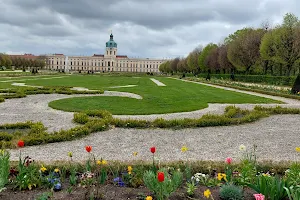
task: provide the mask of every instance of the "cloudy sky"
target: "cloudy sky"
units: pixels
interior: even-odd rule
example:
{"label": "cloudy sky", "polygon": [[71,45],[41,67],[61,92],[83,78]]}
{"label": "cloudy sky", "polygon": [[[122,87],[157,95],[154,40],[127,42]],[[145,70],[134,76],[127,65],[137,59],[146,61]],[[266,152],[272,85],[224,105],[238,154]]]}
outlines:
{"label": "cloudy sky", "polygon": [[0,51],[12,54],[24,53],[43,54],[62,53],[68,55],[91,55],[95,53],[103,54],[105,49],[105,42],[109,40],[110,29],[113,31],[115,41],[118,43],[118,54],[133,57],[166,58],[173,58],[177,56],[185,56],[196,47],[211,42],[219,43],[229,34],[246,26],[259,27],[266,19],[273,24],[281,23],[284,13],[291,12],[300,17],[300,0],[294,0],[166,0],[0,0]]}

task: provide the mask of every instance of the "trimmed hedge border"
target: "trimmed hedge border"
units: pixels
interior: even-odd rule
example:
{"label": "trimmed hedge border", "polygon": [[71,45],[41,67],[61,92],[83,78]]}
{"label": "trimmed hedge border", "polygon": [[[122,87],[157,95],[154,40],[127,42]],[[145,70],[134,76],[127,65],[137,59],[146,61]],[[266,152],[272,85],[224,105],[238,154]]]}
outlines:
{"label": "trimmed hedge border", "polygon": [[300,96],[296,95],[288,94],[279,93],[268,91],[256,89],[254,89],[243,87],[230,85],[217,83],[207,82],[209,81],[204,81],[197,79],[196,80],[191,78],[186,78],[186,80],[198,82],[208,83],[208,84],[220,86],[236,89],[247,91],[259,93],[264,94],[275,96],[278,96],[288,98],[299,100],[300,100]]}
{"label": "trimmed hedge border", "polygon": [[69,141],[84,137],[92,133],[107,130],[112,127],[129,128],[171,128],[176,129],[202,127],[225,126],[236,125],[253,122],[270,115],[279,114],[300,114],[300,109],[296,108],[284,108],[280,107],[266,108],[257,105],[253,110],[243,110],[233,106],[229,106],[225,108],[225,113],[221,115],[217,115],[207,114],[198,119],[189,119],[171,120],[157,119],[153,122],[144,120],[125,120],[113,118],[110,112],[101,110],[96,110],[86,111],[78,113],[74,113],[74,117],[73,121],[82,125],[80,125],[68,130],[62,130],[51,133],[47,133],[44,125],[40,122],[30,122],[11,124],[5,124],[0,126],[3,129],[31,129],[28,133],[17,132],[13,134],[13,137],[8,137],[6,133],[1,133],[2,140],[0,140],[0,147],[5,148],[16,148],[17,141],[21,139],[24,141],[26,146],[30,146],[65,141]]}
{"label": "trimmed hedge border", "polygon": [[53,93],[70,95],[75,94],[103,94],[104,92],[103,90],[91,91],[83,91],[71,90],[71,87],[56,87],[52,86],[54,87],[50,87],[36,88],[28,87],[17,89],[0,89],[0,93],[10,93],[6,95],[0,95],[0,103],[5,101],[5,99],[20,98],[26,97],[27,95],[44,94],[55,94]]}

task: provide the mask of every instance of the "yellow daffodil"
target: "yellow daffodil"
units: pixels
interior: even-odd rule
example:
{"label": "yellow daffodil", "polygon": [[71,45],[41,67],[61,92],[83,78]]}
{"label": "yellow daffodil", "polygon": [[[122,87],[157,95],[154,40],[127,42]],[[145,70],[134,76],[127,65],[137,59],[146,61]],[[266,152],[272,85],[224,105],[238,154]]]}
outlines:
{"label": "yellow daffodil", "polygon": [[218,173],[217,178],[220,182],[223,178],[225,181],[227,181],[226,176],[226,174],[220,173]]}
{"label": "yellow daffodil", "polygon": [[60,171],[57,167],[54,171],[54,172],[58,173]]}
{"label": "yellow daffodil", "polygon": [[182,152],[185,152],[189,149],[185,146],[183,146],[181,149]]}
{"label": "yellow daffodil", "polygon": [[97,165],[101,165],[102,161],[101,163],[101,160],[97,160],[96,164],[97,162]]}
{"label": "yellow daffodil", "polygon": [[47,169],[43,166],[39,169],[43,172],[45,172]]}
{"label": "yellow daffodil", "polygon": [[147,195],[146,200],[152,200],[152,196],[148,196]]}
{"label": "yellow daffodil", "polygon": [[211,196],[211,191],[208,189],[204,191],[204,195],[207,199],[208,198]]}
{"label": "yellow daffodil", "polygon": [[102,160],[102,165],[107,165],[107,161],[106,160]]}
{"label": "yellow daffodil", "polygon": [[68,152],[68,156],[71,157],[73,156],[72,152]]}
{"label": "yellow daffodil", "polygon": [[296,152],[300,152],[300,147],[297,147],[295,148]]}
{"label": "yellow daffodil", "polygon": [[133,156],[137,156],[138,152],[133,152]]}

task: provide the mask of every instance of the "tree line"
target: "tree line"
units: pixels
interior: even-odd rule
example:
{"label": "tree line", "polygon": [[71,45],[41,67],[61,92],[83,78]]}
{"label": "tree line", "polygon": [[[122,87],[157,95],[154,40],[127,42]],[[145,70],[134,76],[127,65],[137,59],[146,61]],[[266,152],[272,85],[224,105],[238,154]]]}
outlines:
{"label": "tree line", "polygon": [[12,57],[6,54],[0,53],[0,67],[4,67],[7,69],[11,69],[13,65],[15,68],[16,69],[20,69],[24,70],[28,68],[31,68],[40,69],[44,68],[46,64],[45,61],[46,57],[44,56],[39,56],[35,59],[31,59],[19,57]]}
{"label": "tree line", "polygon": [[283,18],[283,22],[271,28],[269,22],[264,22],[261,27],[255,28],[247,27],[237,31],[225,38],[221,44],[210,43],[204,47],[198,47],[191,52],[189,54],[186,58],[176,58],[162,63],[159,68],[161,72],[168,73],[174,73],[178,72],[185,73],[194,73],[195,75],[201,73],[227,73],[250,74],[268,75],[289,76],[299,73],[300,69],[300,22],[297,16],[291,13],[287,13]]}

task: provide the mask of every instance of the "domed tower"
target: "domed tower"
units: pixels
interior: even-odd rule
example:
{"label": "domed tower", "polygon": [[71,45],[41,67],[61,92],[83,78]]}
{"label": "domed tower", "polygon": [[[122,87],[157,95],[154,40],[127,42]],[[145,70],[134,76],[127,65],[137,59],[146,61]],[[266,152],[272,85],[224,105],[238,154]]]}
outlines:
{"label": "domed tower", "polygon": [[105,56],[108,57],[113,57],[115,58],[117,54],[117,44],[113,39],[113,35],[111,32],[110,36],[110,40],[107,42],[106,43],[106,51]]}

